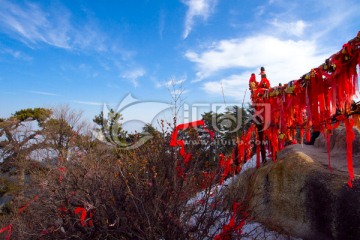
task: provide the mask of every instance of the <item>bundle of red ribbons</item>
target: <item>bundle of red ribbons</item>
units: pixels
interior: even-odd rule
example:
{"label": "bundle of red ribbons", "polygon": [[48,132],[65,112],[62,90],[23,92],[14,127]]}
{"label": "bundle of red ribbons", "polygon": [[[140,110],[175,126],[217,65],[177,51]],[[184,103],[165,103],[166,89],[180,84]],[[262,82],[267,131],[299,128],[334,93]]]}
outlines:
{"label": "bundle of red ribbons", "polygon": [[[341,50],[330,57],[320,66],[303,75],[300,79],[291,81],[289,83],[271,88],[258,88],[253,92],[252,99],[256,110],[260,111],[257,106],[261,105],[271,109],[271,113],[266,115],[262,114],[262,118],[264,125],[261,130],[253,124],[242,136],[237,142],[237,162],[243,162],[251,157],[251,140],[252,136],[256,136],[256,140],[259,140],[259,131],[263,131],[264,139],[269,141],[268,148],[272,155],[272,160],[276,162],[276,153],[285,146],[285,142],[296,143],[296,130],[300,129],[300,137],[302,142],[305,135],[308,142],[309,141],[311,128],[314,131],[319,131],[325,134],[329,144],[329,137],[333,129],[339,127],[339,122],[343,122],[346,129],[347,157],[349,176],[348,184],[351,188],[354,175],[352,161],[352,143],[354,139],[353,125],[360,128],[360,118],[358,112],[354,112],[354,106],[353,98],[358,91],[358,77],[357,68],[360,64],[360,30],[356,37],[344,44]],[[184,141],[177,139],[178,131],[190,127],[205,126],[202,120],[185,124],[181,124],[176,127],[171,139],[170,146],[180,146],[180,153],[186,163],[190,160],[191,155],[185,151]],[[256,79],[253,73],[248,83],[255,85]],[[258,168],[260,165],[260,160],[258,156],[257,163]],[[328,154],[330,167],[330,154]],[[259,147],[257,150],[259,157]]]}
{"label": "bundle of red ribbons", "polygon": [[[285,142],[296,143],[296,129],[300,129],[300,137],[302,143],[306,130],[308,142],[310,137],[310,130],[323,132],[326,136],[328,147],[328,151],[330,151],[330,143],[329,138],[333,129],[339,127],[339,122],[343,122],[346,129],[347,157],[349,176],[348,184],[351,188],[354,175],[352,161],[352,143],[354,139],[353,125],[360,127],[358,116],[354,117],[353,114],[360,114],[353,109],[359,107],[353,102],[353,98],[358,91],[358,77],[357,68],[360,63],[360,31],[357,36],[344,45],[341,50],[327,59],[323,64],[316,68],[311,69],[309,73],[303,75],[300,79],[291,81],[289,83],[266,89],[262,88],[258,88],[253,91],[252,100],[255,107],[261,103],[271,109],[270,119],[263,119],[264,123],[271,123],[263,126],[265,138],[270,141],[269,149],[272,154],[272,159],[276,161],[276,153],[283,148]],[[255,75],[251,75],[249,82],[253,87],[256,82]],[[243,146],[239,145],[238,148],[241,156]],[[330,153],[328,153],[329,163],[329,168],[331,168],[330,161]]]}

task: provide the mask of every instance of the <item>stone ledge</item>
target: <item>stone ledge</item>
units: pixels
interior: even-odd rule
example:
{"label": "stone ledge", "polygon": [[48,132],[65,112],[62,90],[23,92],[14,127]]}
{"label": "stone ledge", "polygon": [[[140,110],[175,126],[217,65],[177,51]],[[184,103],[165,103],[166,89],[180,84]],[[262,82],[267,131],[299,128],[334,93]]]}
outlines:
{"label": "stone ledge", "polygon": [[[289,146],[279,153],[277,163],[270,162],[266,164],[259,169],[250,169],[240,176],[235,186],[238,190],[238,197],[241,199],[251,199],[248,206],[254,210],[252,214],[256,220],[266,224],[280,229],[292,236],[307,239],[360,239],[360,182],[357,176],[351,190],[347,185],[348,175],[347,171],[340,169],[329,170],[325,164],[323,164],[316,159],[316,154],[311,156],[299,150],[299,146]],[[314,146],[308,146],[310,150]]]}

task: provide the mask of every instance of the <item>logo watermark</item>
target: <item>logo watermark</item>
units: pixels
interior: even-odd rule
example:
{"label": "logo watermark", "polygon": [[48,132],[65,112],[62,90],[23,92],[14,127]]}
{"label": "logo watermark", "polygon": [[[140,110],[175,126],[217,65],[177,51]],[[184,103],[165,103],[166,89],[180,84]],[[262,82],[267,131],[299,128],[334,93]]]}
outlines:
{"label": "logo watermark", "polygon": [[[129,93],[120,103],[116,111],[108,108],[106,104],[103,105],[101,127],[94,133],[97,139],[119,147],[125,150],[129,150],[137,148],[153,138],[152,134],[148,132],[146,128],[135,134],[130,138],[124,130],[124,127],[139,126],[145,126],[154,122],[161,112],[171,110],[175,107],[170,104],[162,102],[138,100]],[[260,126],[259,131],[265,131],[270,126],[270,112],[271,114],[270,104],[255,104],[253,110],[245,114],[239,103],[234,102],[232,103],[192,103],[194,104],[185,103],[179,113],[178,123],[183,122],[192,122],[206,117],[207,128],[209,128],[220,135],[242,131],[242,128],[250,122],[252,122]],[[205,143],[209,144],[236,145],[236,140],[229,140],[229,143],[224,140],[215,139],[213,143]]]}

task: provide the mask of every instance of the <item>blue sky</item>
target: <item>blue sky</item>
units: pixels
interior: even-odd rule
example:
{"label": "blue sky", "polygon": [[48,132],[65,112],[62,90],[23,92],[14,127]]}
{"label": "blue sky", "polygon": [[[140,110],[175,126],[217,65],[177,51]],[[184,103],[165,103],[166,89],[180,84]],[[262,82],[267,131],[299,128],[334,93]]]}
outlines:
{"label": "blue sky", "polygon": [[183,94],[189,104],[199,103],[222,102],[224,93],[226,102],[241,102],[251,73],[259,71],[260,66],[265,66],[268,78],[272,85],[297,79],[312,68],[320,65],[331,55],[341,49],[344,43],[356,36],[360,25],[360,4],[358,0],[303,0],[299,1],[271,0],[266,1],[226,0],[118,0],[98,1],[78,0],[56,1],[20,1],[0,0],[0,117],[8,117],[17,110],[32,107],[51,107],[67,104],[72,108],[84,110],[84,116],[90,119],[101,111],[103,103],[109,104],[115,108],[128,93],[142,101],[170,102],[171,98],[166,86],[169,81],[181,82],[185,90]]}

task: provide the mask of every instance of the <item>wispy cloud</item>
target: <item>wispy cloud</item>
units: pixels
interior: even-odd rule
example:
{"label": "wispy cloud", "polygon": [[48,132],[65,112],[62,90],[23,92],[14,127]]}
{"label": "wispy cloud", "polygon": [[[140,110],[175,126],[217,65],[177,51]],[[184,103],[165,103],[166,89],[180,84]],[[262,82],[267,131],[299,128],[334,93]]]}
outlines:
{"label": "wispy cloud", "polygon": [[171,78],[167,81],[163,82],[156,82],[156,83],[155,87],[159,88],[164,87],[168,88],[172,86],[184,86],[182,85],[186,82],[186,78],[185,76],[178,79],[177,78],[173,76],[174,77],[169,77]]}
{"label": "wispy cloud", "polygon": [[10,48],[2,47],[2,49],[0,49],[0,53],[5,55],[10,56],[15,59],[23,60],[27,61],[31,61],[32,59],[31,57],[24,53],[18,50],[14,50]]}
{"label": "wispy cloud", "polygon": [[98,106],[102,106],[105,104],[100,102],[83,101],[82,101],[75,100],[73,101],[72,102],[85,105]]}
{"label": "wispy cloud", "polygon": [[69,24],[67,20],[67,14],[64,14],[61,22],[61,26],[56,26],[57,24],[52,23],[49,18],[49,14],[46,14],[38,5],[29,3],[20,6],[5,0],[1,1],[2,8],[0,8],[0,21],[2,28],[15,38],[19,39],[27,44],[32,44],[33,45],[39,42],[62,48],[70,48],[67,36],[67,32],[69,28]]}
{"label": "wispy cloud", "polygon": [[60,96],[58,94],[49,92],[37,91],[32,91],[31,90],[27,91],[27,92],[40,95],[53,96]]}
{"label": "wispy cloud", "polygon": [[304,34],[304,30],[305,30],[308,24],[303,21],[304,20],[299,20],[291,22],[282,22],[277,19],[273,19],[271,22],[271,26],[272,24],[276,29],[282,33],[288,34],[289,35],[293,35],[299,37],[300,37]]}
{"label": "wispy cloud", "polygon": [[191,31],[193,27],[195,20],[193,19],[198,18],[200,18],[205,21],[206,21],[211,13],[212,13],[217,2],[217,0],[183,0],[183,3],[188,6],[188,8],[185,19],[185,27],[183,35],[183,39],[187,38]]}
{"label": "wispy cloud", "polygon": [[[312,33],[314,39],[320,39],[329,36],[332,34],[338,35],[340,34],[349,33],[348,28],[350,25],[359,26],[360,22],[359,20],[360,4],[356,1],[351,1],[335,0],[333,1],[323,1],[319,2],[320,6],[324,6],[326,10],[321,14],[319,18],[309,29]],[[356,32],[352,34],[356,35]]]}
{"label": "wispy cloud", "polygon": [[104,51],[106,48],[104,42],[104,36],[99,31],[95,25],[91,23],[87,23],[81,24],[81,27],[71,22],[71,13],[66,9],[59,5],[48,10],[50,11],[44,11],[39,4],[31,3],[27,2],[23,4],[16,4],[6,0],[0,0],[0,30],[12,37],[24,43],[30,47],[35,47],[41,44],[45,44],[64,49],[86,49],[91,48],[97,51]]}
{"label": "wispy cloud", "polygon": [[125,79],[130,80],[135,88],[138,87],[139,84],[138,79],[142,77],[146,74],[146,71],[142,68],[136,68],[131,70],[123,72],[121,76],[121,77]]}

